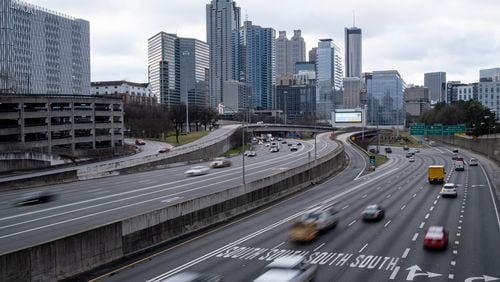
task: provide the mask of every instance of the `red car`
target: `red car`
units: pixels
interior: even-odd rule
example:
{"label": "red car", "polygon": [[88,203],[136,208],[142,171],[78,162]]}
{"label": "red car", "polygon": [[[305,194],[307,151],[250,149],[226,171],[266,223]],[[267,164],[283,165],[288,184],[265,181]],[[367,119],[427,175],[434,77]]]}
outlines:
{"label": "red car", "polygon": [[162,153],[167,153],[171,151],[172,150],[168,147],[165,147],[161,149],[157,152]]}
{"label": "red car", "polygon": [[142,139],[136,139],[135,142],[136,145],[145,145],[145,141]]}
{"label": "red car", "polygon": [[427,230],[426,235],[425,235],[423,244],[424,248],[433,249],[439,249],[443,250],[447,248],[448,242],[448,232],[444,227],[440,226],[430,226]]}

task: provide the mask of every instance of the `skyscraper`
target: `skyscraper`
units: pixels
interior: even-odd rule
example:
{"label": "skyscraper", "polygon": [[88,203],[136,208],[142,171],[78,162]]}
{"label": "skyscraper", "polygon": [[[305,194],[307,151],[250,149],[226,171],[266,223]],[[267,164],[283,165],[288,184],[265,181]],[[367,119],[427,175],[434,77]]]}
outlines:
{"label": "skyscraper", "polygon": [[296,62],[300,62],[305,61],[305,55],[306,49],[305,42],[301,34],[301,30],[294,30],[294,36],[289,40],[286,36],[286,31],[279,31],[279,36],[276,40],[276,57],[277,67],[276,76],[279,77],[292,74],[294,73],[294,67]]}
{"label": "skyscraper", "polygon": [[177,105],[180,103],[179,75],[179,67],[180,67],[177,35],[161,32],[148,39],[148,78],[151,89],[153,93],[158,99],[160,103],[168,106]]}
{"label": "skyscraper", "polygon": [[210,77],[209,81],[210,89],[210,104],[212,108],[217,108],[219,104],[223,102],[223,82],[229,80],[238,80],[235,63],[235,59],[232,41],[239,40],[234,38],[233,30],[239,30],[240,24],[240,9],[233,0],[213,0],[206,7],[207,36],[207,40],[210,50]]}
{"label": "skyscraper", "polygon": [[0,17],[1,21],[0,28],[0,93],[35,94],[90,94],[90,48],[89,21],[79,19],[53,12],[41,7],[15,0],[0,0]]}
{"label": "skyscraper", "polygon": [[362,67],[362,29],[355,27],[350,28],[345,28],[345,77],[357,77],[361,79]]}
{"label": "skyscraper", "polygon": [[276,40],[276,75],[278,78],[286,75],[288,71],[288,44],[289,40],[286,36],[286,31],[279,31],[279,36]]}
{"label": "skyscraper", "polygon": [[373,71],[375,72],[365,74],[365,83],[367,88],[368,106],[367,120],[369,125],[404,125],[406,116],[404,110],[404,91],[406,86],[398,71],[394,70],[387,71]]}
{"label": "skyscraper", "polygon": [[189,100],[189,105],[208,106],[208,89],[209,57],[208,45],[200,40],[188,38],[181,38],[174,34],[160,32],[148,40],[148,77],[151,90],[155,96],[159,97],[159,102],[168,106],[177,105],[181,103],[186,103],[186,94],[188,94]]}
{"label": "skyscraper", "polygon": [[316,105],[317,117],[324,119],[329,119],[331,116],[331,112],[333,112],[339,102],[339,94],[342,87],[342,64],[340,50],[338,46],[334,44],[332,39],[321,39],[318,43],[316,64],[317,66],[317,78],[316,101]]}
{"label": "skyscraper", "polygon": [[316,62],[317,58],[317,47],[313,47],[309,52],[308,54],[308,58],[309,62]]}
{"label": "skyscraper", "polygon": [[245,69],[245,81],[250,85],[251,91],[251,107],[258,109],[274,109],[274,93],[276,77],[276,41],[275,30],[271,28],[263,28],[257,25],[253,25],[251,21],[245,21],[240,33],[242,40],[241,51],[246,54],[245,65],[240,66]]}
{"label": "skyscraper", "polygon": [[430,73],[424,73],[424,86],[429,89],[429,98],[431,103],[444,102],[446,101],[446,72],[434,72]]}

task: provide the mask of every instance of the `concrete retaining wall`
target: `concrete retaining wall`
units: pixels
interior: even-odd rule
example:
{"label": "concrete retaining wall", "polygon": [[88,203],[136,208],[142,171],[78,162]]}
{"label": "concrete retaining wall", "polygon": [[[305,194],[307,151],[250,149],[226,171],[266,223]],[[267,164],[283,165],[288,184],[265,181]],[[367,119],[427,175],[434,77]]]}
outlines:
{"label": "concrete retaining wall", "polygon": [[460,137],[452,136],[443,136],[441,137],[432,137],[433,139],[438,140],[451,145],[469,150],[486,156],[500,163],[500,138],[484,138],[472,139]]}
{"label": "concrete retaining wall", "polygon": [[36,176],[28,178],[12,180],[10,181],[0,181],[0,191],[4,191],[17,188],[23,188],[35,186],[55,184],[66,182],[74,181],[78,180],[77,175],[77,170],[72,170],[68,171],[44,175]]}
{"label": "concrete retaining wall", "polygon": [[341,170],[345,164],[345,154],[342,145],[333,153],[323,157],[312,163],[276,174],[253,182],[199,198],[187,200],[181,203],[163,208],[78,234],[47,243],[0,256],[0,281],[22,281],[39,280],[50,281],[64,279],[109,263],[126,255],[130,255],[164,242],[226,220],[296,192],[307,186],[320,181]]}

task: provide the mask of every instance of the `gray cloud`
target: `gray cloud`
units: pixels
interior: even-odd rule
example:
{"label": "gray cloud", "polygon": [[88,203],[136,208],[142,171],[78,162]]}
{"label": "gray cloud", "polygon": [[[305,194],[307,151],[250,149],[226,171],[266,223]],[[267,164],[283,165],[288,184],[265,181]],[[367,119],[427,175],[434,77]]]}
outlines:
{"label": "gray cloud", "polygon": [[[343,37],[344,27],[352,25],[352,11],[356,12],[356,25],[363,29],[363,71],[398,69],[407,83],[423,84],[423,72],[446,71],[450,80],[477,81],[479,69],[500,66],[500,22],[497,18],[500,7],[500,1],[482,0],[471,1],[467,0],[391,0],[371,1],[367,0],[337,1],[320,0],[300,1],[238,0],[237,4],[242,10],[242,20],[248,13],[248,19],[259,25],[287,31],[290,37],[295,29],[301,29],[309,49],[316,46],[318,38],[332,38],[343,51]],[[147,39],[160,31],[176,33],[180,36],[206,40],[205,29],[205,7],[209,0],[191,0],[185,1],[163,0],[99,0],[78,1],[74,0],[27,0],[31,3],[76,17],[89,20],[91,24],[91,38],[92,80],[125,79],[141,82],[147,81]]]}

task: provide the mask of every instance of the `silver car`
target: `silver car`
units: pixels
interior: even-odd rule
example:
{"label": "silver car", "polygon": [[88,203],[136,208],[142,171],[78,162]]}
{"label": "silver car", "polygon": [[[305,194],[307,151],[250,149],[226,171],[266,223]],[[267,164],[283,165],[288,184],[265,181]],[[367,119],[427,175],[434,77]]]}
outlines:
{"label": "silver car", "polygon": [[313,281],[316,275],[317,269],[317,265],[311,265],[305,262],[305,256],[300,256],[297,255],[293,256],[286,256],[275,259],[273,262],[266,266],[266,271],[253,281],[257,282],[298,282]]}
{"label": "silver car", "polygon": [[188,176],[198,176],[208,174],[210,169],[208,167],[204,166],[194,166],[185,172],[185,175]]}

